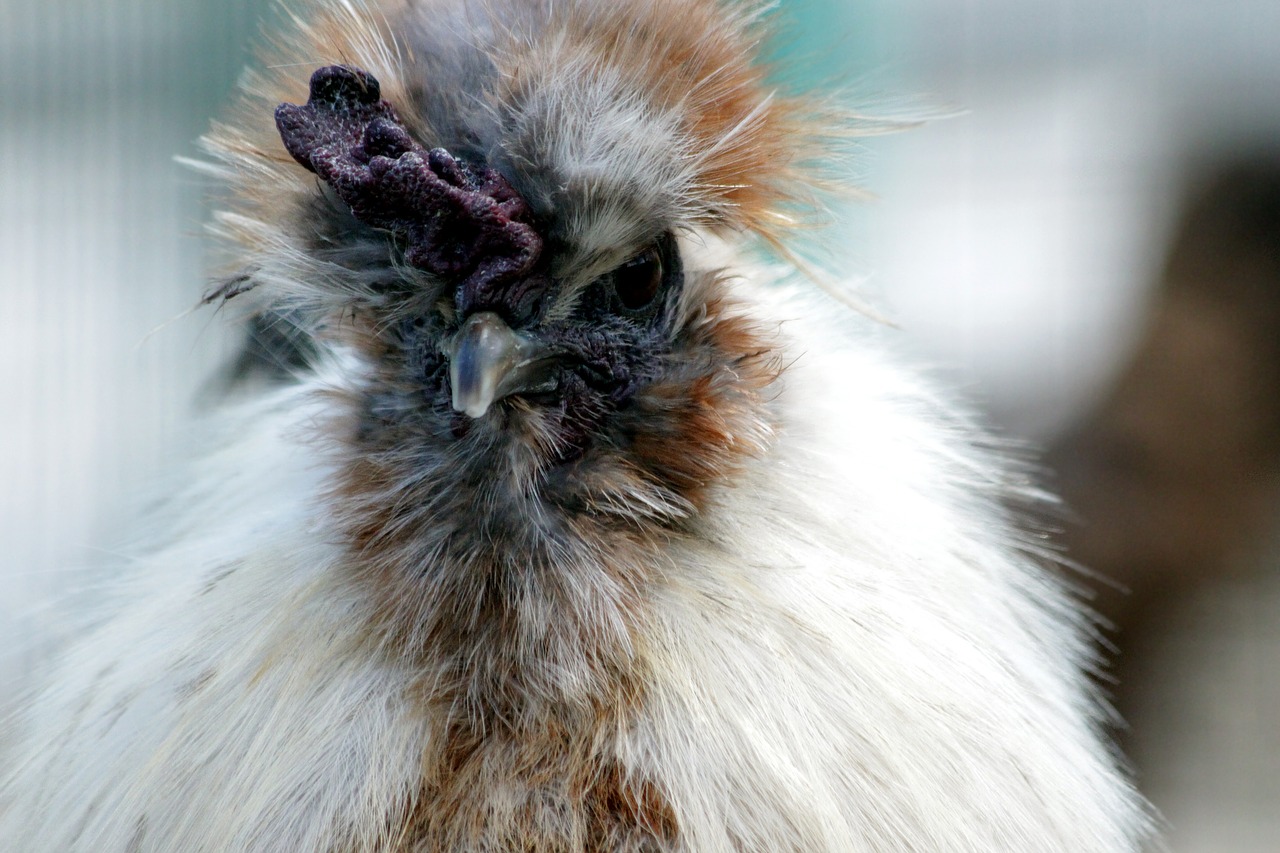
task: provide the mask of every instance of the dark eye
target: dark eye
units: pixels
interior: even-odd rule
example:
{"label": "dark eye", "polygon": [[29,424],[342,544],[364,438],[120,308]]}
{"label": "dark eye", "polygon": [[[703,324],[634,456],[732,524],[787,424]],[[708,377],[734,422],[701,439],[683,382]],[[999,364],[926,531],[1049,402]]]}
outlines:
{"label": "dark eye", "polygon": [[624,309],[631,311],[641,311],[652,304],[660,291],[664,274],[662,259],[659,249],[656,245],[648,248],[616,269],[612,275],[614,290],[619,302]]}

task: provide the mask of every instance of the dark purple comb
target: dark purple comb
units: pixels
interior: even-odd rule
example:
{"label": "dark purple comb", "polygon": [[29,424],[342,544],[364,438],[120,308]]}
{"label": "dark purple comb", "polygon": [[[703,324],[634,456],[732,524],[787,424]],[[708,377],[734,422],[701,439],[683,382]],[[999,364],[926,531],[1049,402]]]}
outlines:
{"label": "dark purple comb", "polygon": [[[407,239],[406,262],[457,284],[458,308],[463,312],[499,304],[499,291],[528,277],[539,259],[543,240],[533,227],[530,207],[500,173],[488,168],[474,168],[440,148],[427,151],[410,137],[391,104],[381,99],[379,82],[370,73],[343,65],[319,68],[312,76],[307,105],[281,104],[274,114],[286,150],[300,163],[328,183],[360,222],[398,234]],[[535,288],[517,286],[521,294],[507,293],[501,303],[516,312],[528,310],[527,302]]]}

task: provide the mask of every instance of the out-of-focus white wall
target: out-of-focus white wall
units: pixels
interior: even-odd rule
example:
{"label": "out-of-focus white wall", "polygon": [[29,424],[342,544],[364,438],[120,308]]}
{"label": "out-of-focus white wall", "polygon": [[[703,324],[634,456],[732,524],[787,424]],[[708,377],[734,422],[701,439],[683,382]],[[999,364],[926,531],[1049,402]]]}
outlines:
{"label": "out-of-focus white wall", "polygon": [[873,185],[883,200],[871,216],[870,265],[879,287],[916,351],[953,374],[986,402],[994,420],[1016,434],[1046,438],[1095,394],[1123,355],[1140,318],[1145,284],[1153,279],[1189,164],[1229,146],[1280,139],[1280,4],[1270,0],[1151,0],[1129,3],[1098,0],[914,0],[888,5],[898,17],[900,82],[906,91],[923,92],[964,112],[876,146]]}
{"label": "out-of-focus white wall", "polygon": [[4,0],[0,8],[0,381],[4,402],[0,416],[0,693],[26,664],[30,638],[40,636],[47,615],[40,602],[79,583],[78,567],[99,563],[131,496],[143,490],[180,438],[198,385],[227,350],[227,330],[207,312],[185,317],[202,292],[202,186],[197,178],[173,161],[175,155],[195,153],[194,142],[248,57],[242,38],[252,31],[256,2],[168,3],[157,0],[67,0],[49,4]]}

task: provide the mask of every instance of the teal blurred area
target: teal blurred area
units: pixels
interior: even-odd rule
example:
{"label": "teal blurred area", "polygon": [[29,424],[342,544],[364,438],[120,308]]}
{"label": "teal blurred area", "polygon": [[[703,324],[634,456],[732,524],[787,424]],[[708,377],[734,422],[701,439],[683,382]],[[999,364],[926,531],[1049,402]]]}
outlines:
{"label": "teal blurred area", "polygon": [[195,141],[233,86],[249,56],[248,43],[266,4],[253,0],[175,4],[152,0],[66,0],[47,4],[5,1],[0,15],[0,292],[0,379],[8,403],[0,409],[0,573],[5,579],[0,618],[0,678],[21,668],[27,637],[40,635],[41,601],[78,583],[78,568],[101,561],[100,547],[120,519],[122,496],[137,494],[158,474],[169,450],[180,443],[200,383],[229,347],[226,331],[208,315],[187,315],[203,289],[204,186],[173,157],[196,154]]}
{"label": "teal blurred area", "polygon": [[822,88],[841,88],[878,78],[880,88],[900,56],[901,34],[898,29],[901,13],[900,4],[876,0],[864,3],[835,0],[793,0],[778,6],[774,15],[777,33],[765,54],[777,70],[776,80],[801,92]]}

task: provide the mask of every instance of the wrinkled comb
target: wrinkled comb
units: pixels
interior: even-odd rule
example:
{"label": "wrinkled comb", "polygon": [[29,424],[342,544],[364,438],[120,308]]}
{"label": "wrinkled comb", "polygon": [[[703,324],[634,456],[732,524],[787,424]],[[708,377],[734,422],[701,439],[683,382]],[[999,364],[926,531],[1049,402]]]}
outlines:
{"label": "wrinkled comb", "polygon": [[405,261],[457,285],[457,306],[463,311],[494,301],[496,291],[529,275],[540,258],[543,240],[533,226],[531,208],[503,176],[491,168],[471,166],[441,148],[426,150],[409,135],[391,104],[381,99],[379,82],[365,70],[339,65],[320,68],[311,76],[308,102],[302,106],[284,103],[276,109],[275,120],[284,145],[295,160],[324,180],[362,223],[392,232],[406,240]]}

